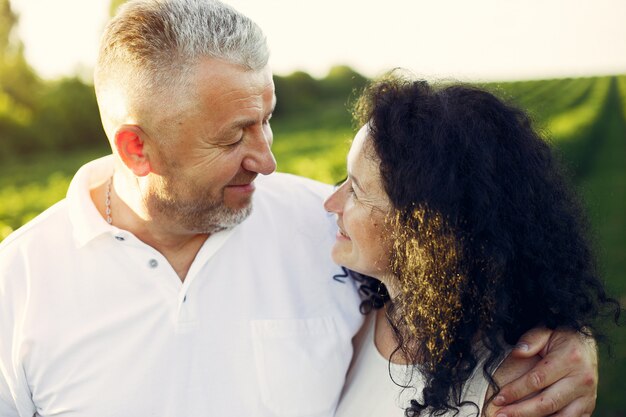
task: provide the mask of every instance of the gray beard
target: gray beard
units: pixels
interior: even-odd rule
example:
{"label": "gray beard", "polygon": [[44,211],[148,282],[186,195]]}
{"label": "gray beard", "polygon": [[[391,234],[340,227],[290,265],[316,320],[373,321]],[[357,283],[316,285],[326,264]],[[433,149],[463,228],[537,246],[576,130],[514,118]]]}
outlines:
{"label": "gray beard", "polygon": [[182,205],[172,201],[163,200],[151,195],[146,202],[147,207],[156,214],[155,218],[167,219],[168,222],[172,222],[190,232],[201,234],[212,234],[223,230],[232,228],[243,222],[252,213],[252,203],[240,209],[233,209],[225,206],[221,203],[213,204],[205,204],[201,206],[197,204]]}

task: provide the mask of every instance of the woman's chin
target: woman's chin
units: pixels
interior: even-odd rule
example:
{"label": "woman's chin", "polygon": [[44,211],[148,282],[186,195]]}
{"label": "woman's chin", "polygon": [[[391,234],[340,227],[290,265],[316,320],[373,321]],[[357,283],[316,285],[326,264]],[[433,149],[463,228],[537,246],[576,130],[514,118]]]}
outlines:
{"label": "woman's chin", "polygon": [[342,250],[335,245],[332,250],[331,255],[332,260],[336,264],[344,267],[351,270],[355,270],[356,265],[351,262],[348,257],[346,257]]}

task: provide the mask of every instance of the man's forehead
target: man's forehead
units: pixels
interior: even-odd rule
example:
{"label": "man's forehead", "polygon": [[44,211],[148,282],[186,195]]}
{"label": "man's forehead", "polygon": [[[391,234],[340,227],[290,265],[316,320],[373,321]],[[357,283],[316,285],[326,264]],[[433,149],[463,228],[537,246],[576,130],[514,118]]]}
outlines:
{"label": "man's forehead", "polygon": [[233,82],[237,81],[242,82],[247,82],[251,84],[260,84],[273,86],[273,75],[269,64],[260,69],[251,69],[242,65],[220,59],[208,57],[200,59],[191,71],[192,77],[205,83],[213,84],[213,87],[218,88],[225,85],[225,83]]}
{"label": "man's forehead", "polygon": [[266,108],[260,108],[265,111],[258,115],[256,111],[254,114],[246,115],[242,115],[236,118],[232,121],[231,126],[235,128],[245,128],[255,124],[259,122],[259,115],[263,118],[269,117],[273,113],[275,109],[276,103],[276,97],[273,93],[270,106]]}

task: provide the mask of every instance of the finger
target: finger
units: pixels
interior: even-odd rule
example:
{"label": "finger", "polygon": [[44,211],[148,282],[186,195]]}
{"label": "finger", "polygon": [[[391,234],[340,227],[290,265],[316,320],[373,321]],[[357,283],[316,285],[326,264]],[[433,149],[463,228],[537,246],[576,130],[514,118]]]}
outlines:
{"label": "finger", "polygon": [[513,356],[523,358],[528,358],[540,353],[540,352],[544,351],[549,342],[553,331],[544,327],[537,327],[539,328],[534,328],[528,331],[521,336],[517,344],[511,353]]}
{"label": "finger", "polygon": [[[562,361],[554,361],[549,358],[544,358],[537,363],[530,371],[502,387],[497,397],[494,401],[494,405],[500,405],[509,404],[522,399],[530,395],[538,394],[540,391],[565,377],[571,370],[568,365]],[[569,386],[569,391],[576,390],[576,386]],[[567,383],[564,387],[567,388]]]}
{"label": "finger", "polygon": [[590,417],[595,407],[595,400],[592,401],[590,398],[584,397],[577,399],[564,407],[560,411],[556,413],[554,417]]}
{"label": "finger", "polygon": [[[576,392],[561,390],[556,384],[533,397],[517,403],[506,406],[497,411],[496,417],[542,417],[551,415],[559,412],[579,397],[580,393]],[[580,417],[580,415],[575,416]]]}

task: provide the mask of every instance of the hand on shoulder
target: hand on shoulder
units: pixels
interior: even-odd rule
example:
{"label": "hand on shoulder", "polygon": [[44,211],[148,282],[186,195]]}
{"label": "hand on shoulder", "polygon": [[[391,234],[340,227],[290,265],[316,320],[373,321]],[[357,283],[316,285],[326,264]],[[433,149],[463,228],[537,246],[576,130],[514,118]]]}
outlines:
{"label": "hand on shoulder", "polygon": [[[505,385],[516,380],[526,374],[542,359],[539,355],[535,355],[529,358],[519,358],[508,355],[495,372],[493,376],[499,387],[501,388]],[[484,406],[482,412],[482,417],[496,417],[497,412],[502,407],[494,405],[489,399],[493,396],[495,391],[493,387],[489,387],[486,394]],[[518,401],[523,401],[538,394],[536,393],[526,396]]]}

